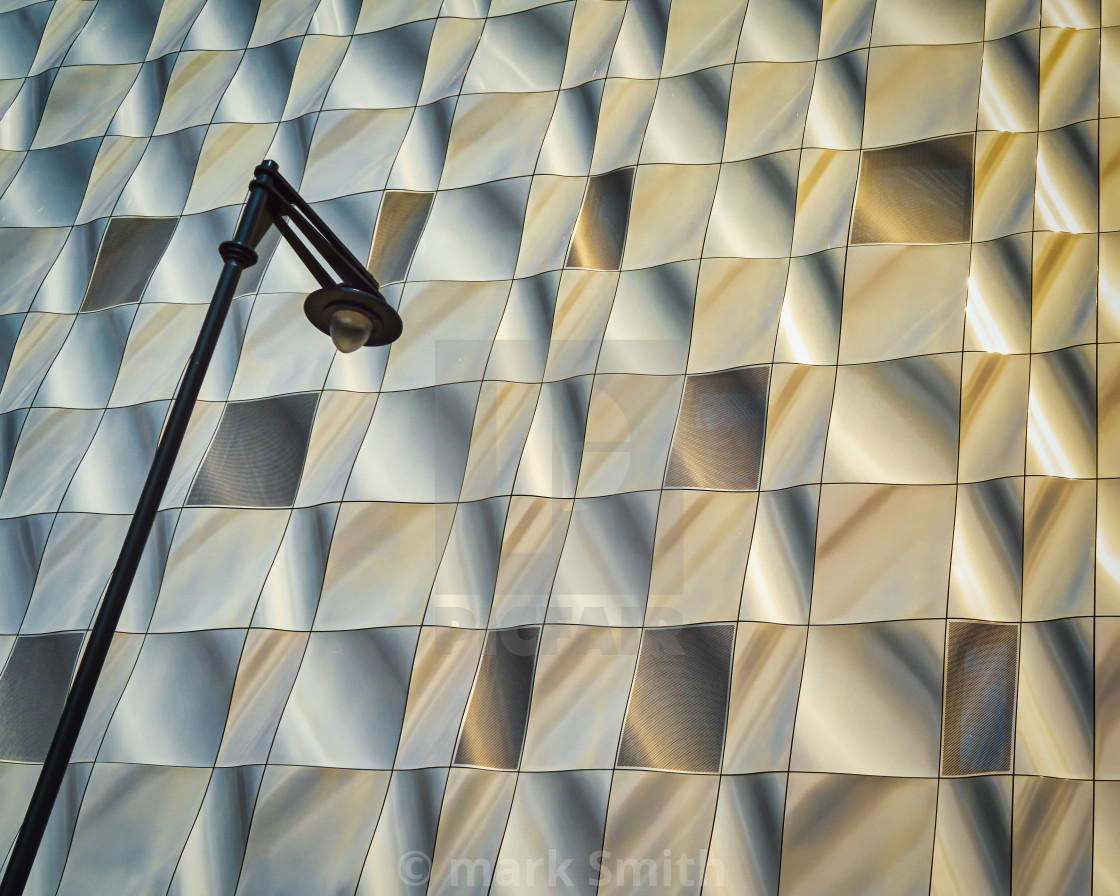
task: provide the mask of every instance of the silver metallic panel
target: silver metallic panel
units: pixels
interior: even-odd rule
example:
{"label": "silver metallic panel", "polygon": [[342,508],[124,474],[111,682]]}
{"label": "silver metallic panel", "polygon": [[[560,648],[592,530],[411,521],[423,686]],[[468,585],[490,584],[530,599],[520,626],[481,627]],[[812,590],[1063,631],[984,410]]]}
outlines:
{"label": "silver metallic panel", "polygon": [[[420,623],[452,526],[455,509],[453,505],[362,503],[345,503],[340,510],[326,565],[317,612],[311,607],[316,629],[344,629],[364,626]],[[300,619],[310,624],[310,616],[303,612]]]}
{"label": "silver metallic panel", "polygon": [[956,355],[938,355],[839,368],[833,410],[826,449],[824,481],[860,481],[929,484],[954,481],[956,468],[960,362]]}
{"label": "silver metallic panel", "polygon": [[688,348],[689,319],[694,302],[696,262],[683,262],[622,273],[604,332],[597,367],[599,373],[630,373],[671,374],[684,372]]}
{"label": "silver metallic panel", "polygon": [[267,759],[276,730],[277,722],[287,700],[304,654],[308,639],[306,632],[249,631],[241,656],[225,729],[216,762],[220,766],[260,763]]}
{"label": "silver metallic panel", "polygon": [[753,494],[688,491],[675,491],[663,494],[659,511],[649,595],[646,610],[646,625],[673,624],[729,620],[737,616],[756,500]]}
{"label": "silver metallic panel", "polygon": [[849,250],[844,285],[844,326],[841,334],[839,359],[841,363],[855,363],[960,350],[964,315],[969,251],[966,245],[948,246],[857,246]]}
{"label": "silver metallic panel", "polygon": [[609,497],[582,499],[575,501],[568,533],[556,572],[546,622],[622,626],[640,626],[645,615],[645,604],[649,587],[659,492],[636,492]]}
{"label": "silver metallic panel", "polygon": [[345,493],[346,500],[454,502],[458,498],[466,465],[471,424],[479,390],[479,383],[461,383],[407,392],[385,393],[380,397]]}
{"label": "silver metallic panel", "polygon": [[484,501],[460,504],[432,588],[425,616],[425,624],[477,628],[485,627],[490,616],[499,559],[503,528],[508,508],[508,499],[498,498]]}
{"label": "silver metallic panel", "polygon": [[582,625],[551,625],[544,627],[537,664],[533,700],[528,721],[522,766],[527,771],[550,771],[574,768],[607,768],[613,764],[631,687],[640,640],[639,632],[631,629],[613,629]]}
{"label": "silver metallic panel", "polygon": [[778,891],[785,787],[784,776],[776,774],[727,776],[722,778],[711,842],[708,872],[704,884],[703,893],[751,896],[774,896]]}
{"label": "silver metallic panel", "polygon": [[448,770],[439,768],[425,768],[412,771],[398,771],[393,774],[356,891],[359,896],[390,893],[402,896],[423,896],[427,887],[427,873],[406,877],[400,870],[425,872],[427,866],[422,857],[416,865],[416,857],[432,856]]}
{"label": "silver metallic panel", "polygon": [[65,342],[41,385],[34,402],[36,406],[55,407],[104,407],[114,384],[115,369],[119,366],[135,310],[130,307],[122,307],[91,314],[77,316]]}
{"label": "silver metallic panel", "polygon": [[22,626],[22,632],[54,632],[85,628],[91,621],[95,607],[112,571],[115,551],[123,539],[128,523],[127,517],[92,514],[60,514],[55,518],[39,568],[39,573]]}
{"label": "silver metallic panel", "polygon": [[929,888],[937,781],[918,779],[791,774],[786,800],[780,891],[798,896],[824,892],[848,895],[923,893]]}
{"label": "silver metallic panel", "polygon": [[[711,775],[689,775],[619,769],[613,779],[601,857],[592,854],[591,876],[599,884],[599,894],[641,892],[699,894],[707,865],[707,845],[711,836],[719,779]],[[666,852],[681,864],[666,870]]]}
{"label": "silver metallic panel", "polygon": [[511,626],[542,621],[561,554],[574,502],[566,500],[515,496],[511,499],[506,519],[491,616],[497,626]]}
{"label": "silver metallic panel", "polygon": [[294,896],[314,889],[329,892],[352,892],[357,884],[363,862],[389,782],[388,772],[274,766],[267,768],[260,787],[236,894],[262,894]]}
{"label": "silver metallic panel", "polygon": [[18,517],[0,522],[0,563],[5,571],[6,584],[0,595],[0,632],[13,633],[18,631],[35,585],[36,577],[49,534],[53,517],[48,515]]}
{"label": "silver metallic panel", "polygon": [[[937,774],[941,719],[942,668],[945,622],[934,620],[915,620],[856,625],[810,627],[805,667],[798,705],[791,762],[792,770],[869,774],[889,770],[897,776],[933,776]],[[878,696],[874,702],[862,698],[870,687]]]}
{"label": "silver metallic panel", "polygon": [[338,505],[327,504],[294,510],[287,519],[287,527],[259,595],[253,617],[253,625],[266,628],[305,630],[311,627],[323,583],[324,569],[338,513]]}
{"label": "silver metallic panel", "polygon": [[520,776],[516,788],[505,835],[496,862],[496,868],[523,868],[528,870],[515,876],[498,874],[490,891],[495,894],[550,893],[593,894],[597,890],[584,864],[601,847],[610,785],[610,772],[603,770],[567,771]]}
{"label": "silver metallic panel", "polygon": [[[147,891],[165,891],[171,880],[177,860],[202,802],[210,772],[203,768],[182,768],[145,765],[119,765],[106,762],[97,765],[89,781],[71,848],[58,890],[59,894],[82,894],[92,892],[112,892],[138,886]],[[105,862],[103,858],[123,842],[129,844],[136,857],[126,864]],[[158,809],[161,822],[157,827],[151,824],[152,813]]]}
{"label": "silver metallic panel", "polygon": [[1091,619],[1071,618],[1023,626],[1017,733],[1015,752],[1015,771],[1020,774],[1039,774],[1065,778],[1091,778],[1093,766],[1093,633]]}
{"label": "silver metallic panel", "polygon": [[1018,621],[1022,613],[1023,563],[1023,484],[1021,479],[997,479],[986,482],[958,486],[955,526],[949,588],[948,615],[1006,622]]}
{"label": "silver metallic panel", "polygon": [[[921,46],[873,46],[868,59],[864,146],[886,146],[971,130],[975,121],[975,105],[981,77],[982,49],[978,43]],[[919,242],[967,239],[967,191],[959,193],[948,205],[946,218],[934,225],[935,216],[926,219],[923,236],[912,241]],[[957,192],[964,177],[947,164],[940,174],[957,183],[949,192]],[[903,213],[914,222],[922,217],[916,208]],[[971,137],[965,137],[960,142],[971,145]],[[878,43],[873,30],[873,44]]]}
{"label": "silver metallic panel", "polygon": [[751,623],[739,623],[731,672],[731,685],[723,765],[724,774],[734,774],[788,769],[798,695],[804,669],[805,633],[801,627]]}
{"label": "silver metallic panel", "polygon": [[144,763],[155,765],[209,766],[214,764],[223,731],[239,655],[244,643],[244,633],[235,629],[147,636],[131,676],[108,728],[99,756],[102,761]]}
{"label": "silver metallic panel", "polygon": [[868,622],[884,619],[937,617],[944,615],[953,529],[954,489],[950,486],[877,486],[849,484],[822,486],[817,527],[817,548],[810,621],[816,623]]}
{"label": "silver metallic panel", "polygon": [[[691,345],[688,354],[688,373],[698,373],[767,362],[774,356],[774,340],[782,307],[789,263],[781,259],[704,259],[701,265],[697,286]],[[737,322],[734,328],[727,327],[729,319]]]}
{"label": "silver metallic panel", "polygon": [[[584,452],[576,494],[580,497],[604,495],[658,488],[665,474],[665,466],[673,433],[671,422],[680,404],[683,381],[678,377],[599,374],[592,389],[584,438]],[[610,349],[605,339],[600,364]],[[608,323],[607,338],[612,333]]]}
{"label": "silver metallic panel", "polygon": [[482,896],[489,890],[492,878],[488,870],[494,868],[509,813],[518,776],[514,773],[468,768],[453,768],[448,775],[434,848],[419,869],[431,871],[427,892],[430,896],[467,893]]}
{"label": "silver metallic panel", "polygon": [[258,511],[215,508],[189,508],[179,516],[150,630],[163,632],[246,626],[251,618],[269,566],[279,547],[289,516],[286,511],[272,510]]}
{"label": "silver metallic panel", "polygon": [[931,896],[953,896],[979,892],[1011,892],[1011,838],[1012,778],[1008,776],[981,777],[941,781],[938,796],[938,813],[934,848]]}
{"label": "silver metallic panel", "polygon": [[269,758],[274,763],[311,766],[316,765],[350,768],[391,768],[404,712],[409,668],[416,645],[416,630],[408,627],[313,633],[308,641],[306,653],[280,722]]}
{"label": "silver metallic panel", "polygon": [[1037,894],[1076,894],[1089,892],[1091,887],[1092,819],[1093,786],[1090,782],[1016,776],[1015,783],[1012,854],[1012,878],[1015,883],[1014,892],[1030,896]]}
{"label": "silver metallic panel", "polygon": [[180,857],[168,894],[172,896],[186,896],[210,892],[233,892],[241,869],[254,805],[263,773],[262,766],[247,765],[231,769],[216,769],[210,780],[203,802]]}
{"label": "silver metallic panel", "polygon": [[814,544],[818,519],[819,487],[809,486],[760,494],[751,545],[746,568],[739,618],[781,623],[804,624],[808,621],[812,585]]}
{"label": "silver metallic panel", "polygon": [[450,765],[467,701],[470,695],[485,638],[484,632],[430,626],[422,628],[413,663],[400,739],[394,764],[397,769]]}
{"label": "silver metallic panel", "polygon": [[59,510],[66,512],[73,511],[124,514],[134,509],[143,485],[143,474],[151,462],[168,407],[167,402],[160,401],[106,410],[94,438],[76,471]]}
{"label": "silver metallic panel", "polygon": [[1024,503],[1023,618],[1027,621],[1077,615],[1088,615],[1092,612],[1093,522],[1096,501],[1092,482],[1056,478],[1028,477]]}

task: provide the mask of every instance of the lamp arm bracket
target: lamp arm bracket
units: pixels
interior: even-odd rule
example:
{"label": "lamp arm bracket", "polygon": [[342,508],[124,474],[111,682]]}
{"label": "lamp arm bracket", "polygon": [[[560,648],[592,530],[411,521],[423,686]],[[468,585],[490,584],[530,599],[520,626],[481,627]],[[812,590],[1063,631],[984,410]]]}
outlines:
{"label": "lamp arm bracket", "polygon": [[[365,289],[379,290],[379,283],[359,260],[349,250],[343,242],[279,172],[274,162],[265,161],[255,169],[255,178],[250,184],[250,191],[260,190],[267,194],[265,209],[269,224],[276,224],[282,236],[291,246],[303,263],[323,286],[333,285],[333,281],[322,279],[326,272],[313,258],[308,249],[296,235],[295,230],[299,231],[311,246],[334,271],[341,283]],[[294,228],[285,226],[283,220],[286,216]]]}

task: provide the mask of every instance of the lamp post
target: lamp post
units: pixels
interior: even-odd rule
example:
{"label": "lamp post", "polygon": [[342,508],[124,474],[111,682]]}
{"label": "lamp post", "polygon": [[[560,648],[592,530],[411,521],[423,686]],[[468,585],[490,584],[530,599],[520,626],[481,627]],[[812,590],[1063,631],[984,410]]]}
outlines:
{"label": "lamp post", "polygon": [[[311,323],[330,337],[339,351],[351,352],[365,345],[386,345],[396,340],[402,332],[402,320],[379,292],[379,284],[278,171],[277,163],[267,160],[258,166],[233,238],[218,246],[224,265],[200,332],[170,411],[132,519],[99,609],[0,885],[0,896],[20,896],[24,890],[111,644],[119,620],[242,271],[257,262],[256,246],[271,226],[275,226],[321,286],[307,297],[304,310]],[[333,270],[335,277],[319,261],[319,257]],[[308,243],[295,234],[297,229]]]}

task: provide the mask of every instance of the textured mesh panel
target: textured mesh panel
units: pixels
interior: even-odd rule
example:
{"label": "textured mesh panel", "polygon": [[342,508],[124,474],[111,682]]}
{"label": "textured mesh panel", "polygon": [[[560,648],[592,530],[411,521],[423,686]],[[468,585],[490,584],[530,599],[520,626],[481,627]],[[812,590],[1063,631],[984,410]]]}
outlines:
{"label": "textured mesh panel", "polygon": [[378,214],[368,268],[380,283],[400,282],[404,280],[427,219],[433,200],[433,193],[425,192],[387,191],[384,196]]}
{"label": "textured mesh panel", "polygon": [[1017,664],[1017,625],[953,621],[949,623],[947,653],[942,755],[943,775],[967,775],[1010,770],[1015,704],[1015,679]]}
{"label": "textured mesh panel", "polygon": [[46,755],[66,697],[72,672],[82,641],[81,632],[18,637],[0,679],[0,760],[42,762]]}
{"label": "textured mesh panel", "polygon": [[108,224],[80,311],[93,311],[138,302],[151,275],[170,241],[177,223],[177,218],[112,218]]}
{"label": "textured mesh panel", "polygon": [[482,657],[470,696],[454,760],[457,764],[499,769],[515,769],[519,763],[528,713],[539,628],[533,626],[488,632]]}
{"label": "textured mesh panel", "polygon": [[290,506],[294,501],[301,475],[317,400],[317,393],[301,393],[273,398],[233,403],[226,406],[217,430],[188,496],[187,505],[266,507]]}
{"label": "textured mesh panel", "polygon": [[633,689],[627,709],[617,762],[618,766],[716,773],[719,769],[725,732],[729,694],[733,633],[732,624],[646,630],[642,639]]}
{"label": "textured mesh panel", "polygon": [[864,151],[862,158],[850,243],[935,243],[968,241],[970,237],[973,176],[973,136],[966,135],[931,140],[892,148]]}
{"label": "textured mesh panel", "polygon": [[768,367],[760,366],[719,373],[687,377],[680,413],[673,438],[665,480],[666,487],[675,487],[726,490],[752,490],[758,488],[765,423],[766,403],[770,372]]}
{"label": "textured mesh panel", "polygon": [[627,228],[633,176],[633,168],[625,168],[605,174],[592,176],[589,180],[582,208],[575,229],[567,262],[568,266],[602,270],[619,270]]}

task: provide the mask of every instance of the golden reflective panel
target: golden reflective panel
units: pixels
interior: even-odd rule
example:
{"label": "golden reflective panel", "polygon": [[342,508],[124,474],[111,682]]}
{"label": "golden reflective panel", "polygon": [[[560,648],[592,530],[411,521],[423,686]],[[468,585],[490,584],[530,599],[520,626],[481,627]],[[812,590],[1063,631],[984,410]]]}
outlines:
{"label": "golden reflective panel", "polygon": [[14,0],[0,4],[0,856],[12,845],[73,670],[200,326],[254,166],[269,157],[375,278],[405,324],[397,343],[342,356],[304,321],[301,305],[316,281],[274,233],[241,278],[27,891],[45,894],[622,894],[1044,896],[1120,891],[1120,277],[1120,8],[1114,0],[270,0],[254,3]]}

